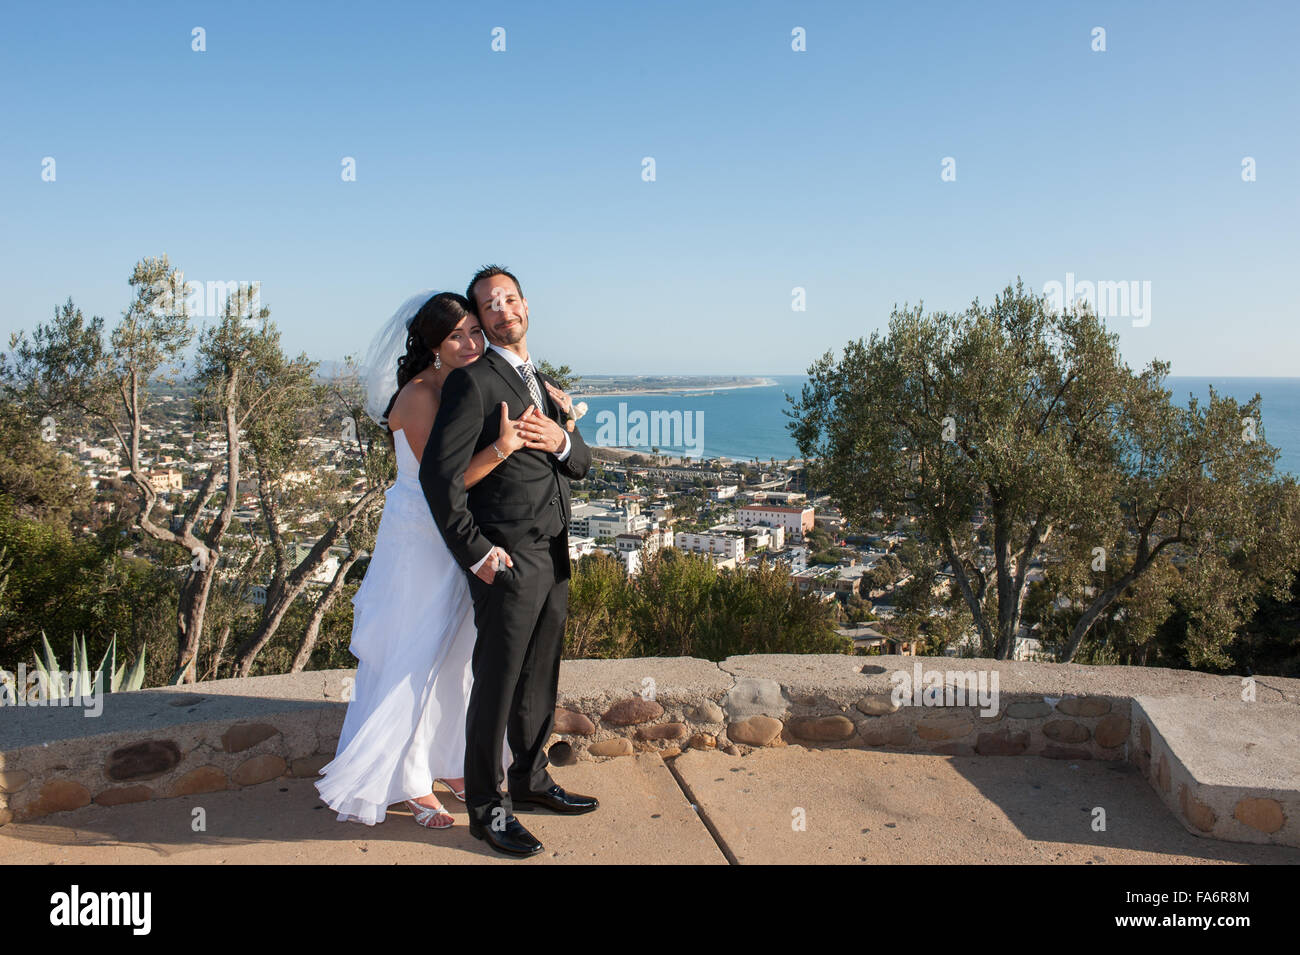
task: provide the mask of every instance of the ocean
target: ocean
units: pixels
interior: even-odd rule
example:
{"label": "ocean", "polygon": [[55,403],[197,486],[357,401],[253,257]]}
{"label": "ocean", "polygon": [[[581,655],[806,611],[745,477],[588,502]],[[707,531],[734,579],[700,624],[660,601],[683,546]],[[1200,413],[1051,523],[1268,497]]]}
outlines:
{"label": "ocean", "polygon": [[[581,422],[583,435],[590,444],[634,448],[647,451],[657,446],[661,453],[699,457],[721,457],[747,461],[783,460],[800,455],[787,427],[787,395],[798,396],[807,376],[767,376],[777,384],[762,387],[636,395],[585,397],[589,410]],[[1300,378],[1199,378],[1170,376],[1165,383],[1178,403],[1185,405],[1192,394],[1203,403],[1208,400],[1209,387],[1243,402],[1260,393],[1262,406],[1262,435],[1280,451],[1277,472],[1300,476]],[[667,417],[680,412],[680,419]]]}

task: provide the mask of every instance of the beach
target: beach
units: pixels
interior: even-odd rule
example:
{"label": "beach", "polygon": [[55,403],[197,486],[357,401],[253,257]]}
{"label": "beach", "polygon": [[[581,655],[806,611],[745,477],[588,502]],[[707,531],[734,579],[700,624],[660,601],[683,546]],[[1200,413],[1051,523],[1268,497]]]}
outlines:
{"label": "beach", "polygon": [[740,384],[711,386],[707,385],[680,387],[669,387],[611,391],[589,390],[572,392],[571,396],[575,401],[593,397],[607,398],[652,395],[657,394],[688,395],[693,393],[737,390],[750,388],[771,387],[779,383],[775,378],[764,378],[756,382]]}

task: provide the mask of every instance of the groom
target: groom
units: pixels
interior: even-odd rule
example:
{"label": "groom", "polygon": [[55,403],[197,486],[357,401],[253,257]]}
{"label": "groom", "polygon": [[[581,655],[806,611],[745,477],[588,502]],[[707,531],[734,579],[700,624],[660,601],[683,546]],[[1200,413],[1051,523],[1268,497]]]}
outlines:
{"label": "groom", "polygon": [[[439,410],[421,465],[419,481],[450,552],[467,572],[478,634],[472,661],[474,683],[467,710],[465,784],[470,833],[504,854],[523,856],[542,851],[542,844],[515,819],[513,810],[545,809],[566,814],[595,811],[597,799],[565,792],[549,775],[545,746],[552,732],[568,600],[569,564],[567,530],[570,512],[569,479],[583,479],[591,465],[591,453],[577,429],[570,433],[556,422],[560,412],[544,390],[549,379],[531,366],[526,341],[528,307],[515,277],[502,267],[486,266],[473,277],[466,292],[489,342],[480,360],[452,371],[443,385]],[[527,445],[512,453],[495,452],[502,461],[467,493],[463,477],[473,454],[495,443],[500,434],[500,404],[505,401],[509,418],[518,420]],[[513,756],[504,797],[500,792],[503,739],[508,739]]]}

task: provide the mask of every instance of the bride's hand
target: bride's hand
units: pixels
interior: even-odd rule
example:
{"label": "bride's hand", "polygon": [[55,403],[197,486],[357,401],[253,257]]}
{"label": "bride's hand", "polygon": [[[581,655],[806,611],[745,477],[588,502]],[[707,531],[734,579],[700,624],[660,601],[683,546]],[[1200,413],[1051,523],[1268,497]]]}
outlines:
{"label": "bride's hand", "polygon": [[500,404],[500,433],[496,444],[500,451],[508,456],[517,450],[525,446],[525,439],[519,427],[520,421],[508,417],[507,403],[503,401]]}
{"label": "bride's hand", "polygon": [[548,392],[561,410],[565,418],[572,414],[572,407],[573,403],[571,398],[567,393],[548,382],[543,382]]}

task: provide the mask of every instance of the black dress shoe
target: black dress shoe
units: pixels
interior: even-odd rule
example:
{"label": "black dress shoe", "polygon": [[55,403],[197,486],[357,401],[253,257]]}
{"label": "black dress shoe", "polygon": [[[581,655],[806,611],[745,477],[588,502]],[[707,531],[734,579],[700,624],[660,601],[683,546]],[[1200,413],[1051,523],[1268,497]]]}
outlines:
{"label": "black dress shoe", "polygon": [[497,830],[488,825],[480,824],[470,820],[469,831],[472,836],[488,843],[494,850],[507,855],[518,857],[529,856],[542,851],[543,845],[511,815],[507,817],[504,829]]}
{"label": "black dress shoe", "polygon": [[547,790],[519,795],[510,794],[513,809],[527,812],[543,809],[566,814],[577,814],[590,812],[598,808],[598,800],[594,797],[568,793],[558,785],[554,785]]}

